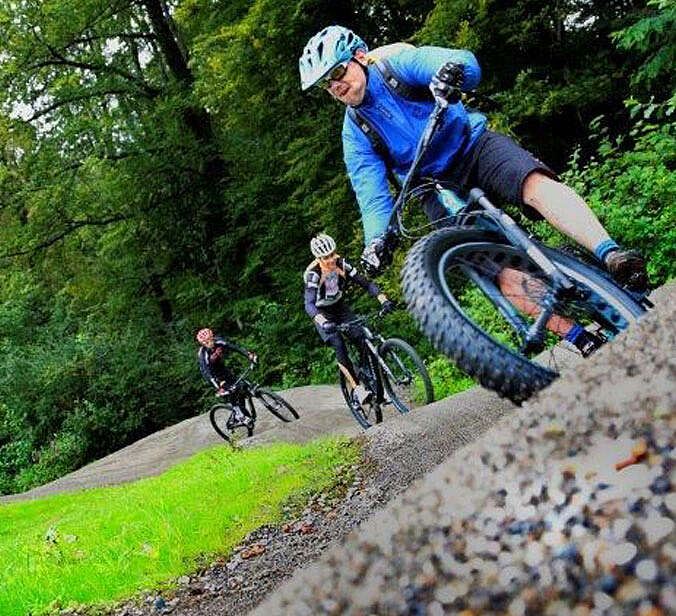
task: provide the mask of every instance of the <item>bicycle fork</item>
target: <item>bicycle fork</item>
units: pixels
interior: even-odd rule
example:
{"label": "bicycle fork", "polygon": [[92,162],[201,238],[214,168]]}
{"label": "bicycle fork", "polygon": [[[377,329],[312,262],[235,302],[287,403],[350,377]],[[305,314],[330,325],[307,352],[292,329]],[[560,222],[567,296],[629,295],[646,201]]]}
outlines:
{"label": "bicycle fork", "polygon": [[496,306],[516,331],[522,340],[521,352],[525,354],[540,352],[544,347],[546,325],[554,314],[557,302],[567,296],[574,295],[576,286],[545,254],[516,223],[510,216],[492,204],[481,189],[475,188],[470,191],[468,202],[472,204],[476,203],[489,214],[500,226],[508,240],[516,247],[522,249],[535,264],[548,276],[552,283],[552,290],[546,293],[540,302],[541,310],[533,324],[529,327],[514,308],[496,289],[494,284],[474,272],[471,277],[489,297],[496,301]]}

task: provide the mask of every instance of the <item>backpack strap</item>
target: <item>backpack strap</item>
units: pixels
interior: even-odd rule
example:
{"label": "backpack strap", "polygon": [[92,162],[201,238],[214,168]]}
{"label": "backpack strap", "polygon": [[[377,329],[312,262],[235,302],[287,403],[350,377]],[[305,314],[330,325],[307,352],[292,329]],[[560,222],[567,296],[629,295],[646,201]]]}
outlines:
{"label": "backpack strap", "polygon": [[390,62],[385,57],[377,60],[372,64],[380,73],[386,85],[397,95],[408,100],[415,101],[434,101],[432,93],[428,87],[409,84],[402,80],[393,68]]}
{"label": "backpack strap", "polygon": [[354,122],[370,141],[375,153],[384,160],[387,171],[388,181],[394,186],[398,188],[401,184],[400,180],[393,171],[393,165],[390,153],[383,139],[369,120],[362,115],[357,109],[347,106],[347,112],[350,119]]}
{"label": "backpack strap", "polygon": [[368,138],[377,154],[386,160],[386,164],[390,165],[390,156],[384,140],[369,120],[361,113],[353,107],[347,105],[347,113],[350,118]]}

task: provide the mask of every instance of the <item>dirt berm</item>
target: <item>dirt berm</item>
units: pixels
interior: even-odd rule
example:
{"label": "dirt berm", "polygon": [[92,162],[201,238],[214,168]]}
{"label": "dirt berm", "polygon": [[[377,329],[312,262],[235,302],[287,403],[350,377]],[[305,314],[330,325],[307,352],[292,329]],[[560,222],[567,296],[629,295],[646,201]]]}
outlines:
{"label": "dirt berm", "polygon": [[[656,310],[589,360],[574,367],[548,389],[519,410],[501,419],[490,430],[433,470],[365,522],[344,541],[325,552],[313,565],[299,570],[255,610],[254,614],[411,614],[478,613],[541,614],[676,614],[676,333],[676,285],[672,283],[660,291]],[[398,436],[384,425],[382,433],[374,429],[370,448],[395,451],[402,465],[407,460],[400,443],[391,448]],[[637,463],[618,471],[614,465],[634,452]]]}
{"label": "dirt berm", "polygon": [[[427,450],[418,454],[426,458],[425,470],[439,462],[458,447],[474,439],[514,405],[479,387],[414,410],[409,416],[401,416],[389,407],[384,410],[384,425],[371,430],[381,449],[374,453],[378,459],[387,456],[391,450],[406,444]],[[206,412],[149,435],[124,448],[54,481],[23,493],[0,497],[0,504],[38,498],[57,493],[70,492],[132,481],[163,472],[177,462],[204,448],[224,443],[211,426]],[[304,443],[320,437],[334,435],[354,436],[363,433],[350,414],[337,386],[320,385],[298,387],[280,392],[299,412],[300,420],[286,424],[275,419],[257,403],[258,419],[253,436],[240,442],[247,447],[277,442]],[[569,352],[557,348],[552,361],[559,370],[580,359]]]}

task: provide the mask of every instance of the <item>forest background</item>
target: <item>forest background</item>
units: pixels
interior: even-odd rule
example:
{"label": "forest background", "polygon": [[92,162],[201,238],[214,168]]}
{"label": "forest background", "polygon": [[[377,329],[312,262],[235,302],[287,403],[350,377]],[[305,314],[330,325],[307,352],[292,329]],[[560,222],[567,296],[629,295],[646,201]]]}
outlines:
{"label": "forest background", "polygon": [[[483,82],[470,103],[488,114],[492,128],[512,135],[548,163],[587,198],[615,239],[648,255],[654,285],[674,275],[676,259],[676,123],[675,118],[676,0],[226,0],[11,0],[0,9],[0,493],[16,492],[59,476],[158,429],[205,410],[211,394],[199,377],[193,339],[196,328],[208,325],[261,354],[261,380],[281,387],[336,381],[335,363],[303,311],[301,273],[309,261],[308,239],[319,230],[334,234],[344,255],[356,261],[363,245],[359,214],[342,162],[340,135],[343,110],[323,93],[301,94],[296,61],[307,39],[325,25],[337,23],[353,28],[373,47],[399,40],[473,50],[483,68]],[[422,338],[407,313],[391,316],[383,330],[410,339],[426,357],[441,396],[465,387],[470,383]],[[396,266],[382,282],[389,295],[400,298]],[[554,242],[561,240],[541,223],[534,230]],[[355,306],[368,311],[369,300],[359,299]]]}

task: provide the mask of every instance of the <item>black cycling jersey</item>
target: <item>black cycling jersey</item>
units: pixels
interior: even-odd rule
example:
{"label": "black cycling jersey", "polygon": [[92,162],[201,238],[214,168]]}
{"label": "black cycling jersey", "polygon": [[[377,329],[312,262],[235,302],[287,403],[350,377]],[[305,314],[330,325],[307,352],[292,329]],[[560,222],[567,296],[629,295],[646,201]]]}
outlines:
{"label": "black cycling jersey", "polygon": [[214,342],[214,347],[211,349],[201,346],[198,352],[198,357],[202,376],[218,390],[222,381],[226,381],[226,386],[234,381],[232,373],[226,365],[224,359],[232,352],[236,352],[248,357],[250,351],[227,341],[222,336],[216,336]]}
{"label": "black cycling jersey", "polygon": [[343,297],[343,292],[349,284],[355,283],[363,288],[373,297],[378,297],[380,290],[378,286],[361,274],[342,257],[338,257],[336,270],[327,274],[323,272],[317,260],[313,261],[306,269],[303,276],[305,285],[304,296],[306,313],[313,319],[317,314],[326,310],[330,313],[333,307],[337,308]]}

